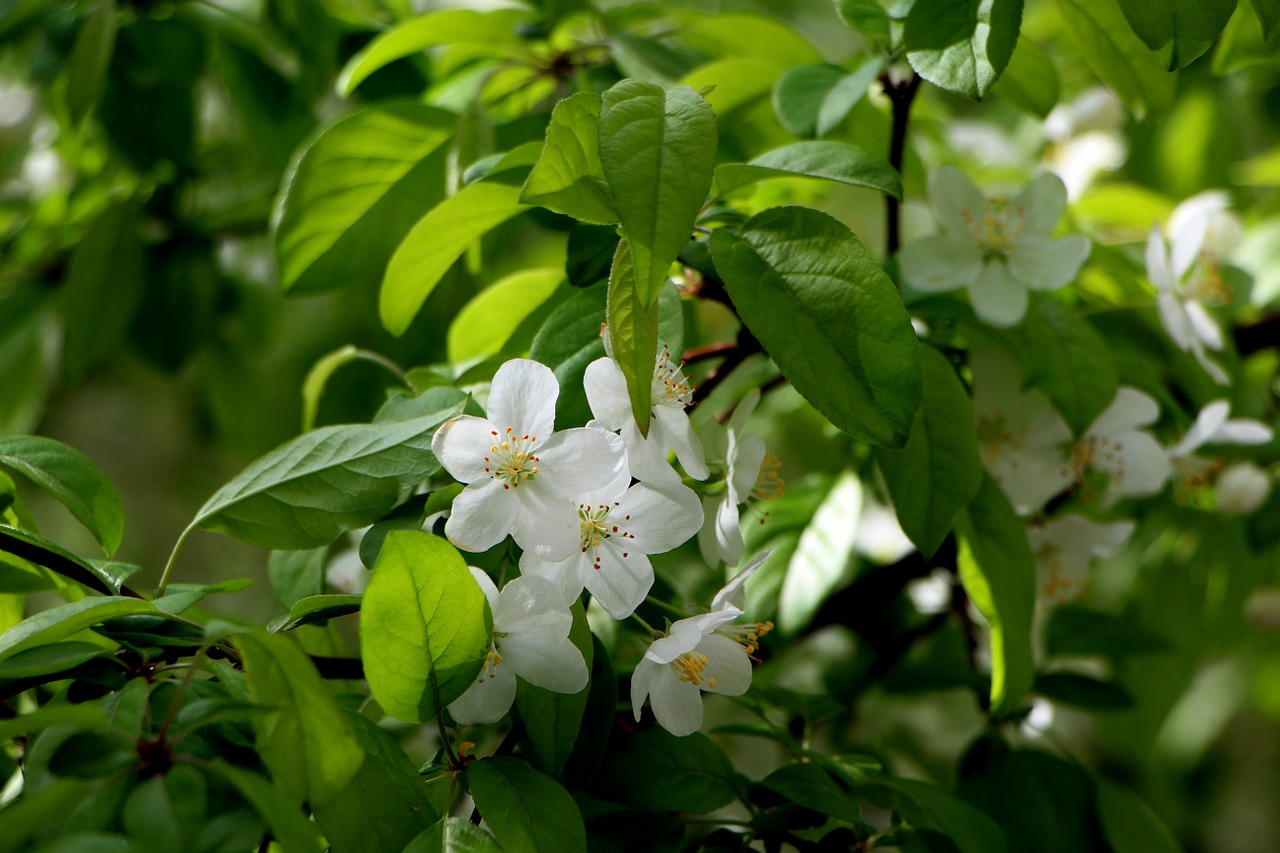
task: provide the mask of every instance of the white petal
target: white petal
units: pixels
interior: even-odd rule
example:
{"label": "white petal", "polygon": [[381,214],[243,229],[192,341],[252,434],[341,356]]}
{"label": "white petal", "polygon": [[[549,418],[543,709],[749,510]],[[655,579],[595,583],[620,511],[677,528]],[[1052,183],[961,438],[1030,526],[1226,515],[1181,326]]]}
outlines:
{"label": "white petal", "polygon": [[[516,690],[515,672],[508,665],[500,665],[495,668],[487,668],[464,694],[448,706],[449,712],[459,724],[480,724],[497,722],[509,711],[514,701]],[[484,673],[493,674],[488,678]]]}
{"label": "white petal", "polygon": [[1122,386],[1110,405],[1101,413],[1087,431],[1086,435],[1109,436],[1125,432],[1154,423],[1159,418],[1159,407],[1157,402],[1147,394],[1129,386]]}
{"label": "white petal", "polygon": [[1191,349],[1194,333],[1191,322],[1183,303],[1170,292],[1162,292],[1157,297],[1157,306],[1161,322],[1170,338],[1179,349],[1186,351]]}
{"label": "white petal", "polygon": [[1145,497],[1158,493],[1172,474],[1172,468],[1169,458],[1154,438],[1144,432],[1132,431],[1112,435],[1113,446],[1118,446],[1113,458],[1108,458],[1105,453],[1095,456],[1094,467],[1113,477],[1112,486],[1121,493],[1133,497]]}
{"label": "white petal", "polygon": [[1202,346],[1197,343],[1192,350],[1193,354],[1202,367],[1214,382],[1219,385],[1226,385],[1230,383],[1230,378],[1226,371],[1206,354]]}
{"label": "white petal", "polygon": [[983,256],[973,240],[939,235],[935,235],[915,241],[902,248],[898,255],[898,263],[902,280],[916,290],[929,293],[950,291],[966,285],[977,278],[983,263]]}
{"label": "white petal", "polygon": [[568,636],[572,621],[569,611],[569,601],[564,598],[558,584],[546,578],[534,576],[526,577],[522,576],[507,583],[501,593],[493,614],[495,631],[508,633],[515,632],[540,635],[557,641]]}
{"label": "white petal", "polygon": [[753,388],[741,398],[725,426],[725,432],[730,434],[741,435],[745,430],[748,421],[761,399],[761,394],[758,388]]}
{"label": "white petal", "polygon": [[439,427],[432,440],[432,452],[450,475],[461,482],[468,483],[490,477],[490,473],[484,470],[488,463],[484,460],[492,444],[496,427],[487,420],[470,416],[458,416],[447,421]]}
{"label": "white petal", "polygon": [[495,630],[496,628],[496,616],[500,594],[495,584],[488,574],[483,570],[473,566],[467,566],[470,572],[482,590],[489,605],[491,613],[495,618]]}
{"label": "white petal", "polygon": [[750,660],[743,647],[733,640],[718,634],[713,634],[706,637],[694,652],[707,655],[707,663],[702,673],[703,681],[700,689],[725,695],[741,695],[750,687],[752,672]]}
{"label": "white petal", "polygon": [[626,466],[626,458],[622,439],[601,429],[577,428],[558,432],[538,448],[537,453],[539,471],[536,482],[540,489],[571,499],[588,492],[604,487],[613,481]]}
{"label": "white petal", "polygon": [[1171,265],[1175,280],[1181,280],[1199,257],[1209,226],[1209,218],[1205,216],[1194,216],[1172,233],[1171,240]]}
{"label": "white petal", "polygon": [[519,564],[522,577],[537,577],[546,579],[556,584],[562,597],[571,603],[579,598],[584,588],[581,571],[584,555],[580,552],[574,554],[566,560],[558,562],[549,562],[538,558],[529,552],[524,552]]}
{"label": "white petal", "polygon": [[520,505],[512,490],[505,490],[499,480],[485,479],[469,485],[455,498],[445,529],[446,535],[450,542],[460,549],[475,552],[485,551],[502,541],[516,524],[520,514]]}
{"label": "white petal", "polygon": [[1176,281],[1171,268],[1166,244],[1160,228],[1156,225],[1149,236],[1145,249],[1145,264],[1148,278],[1158,291],[1169,293],[1174,289]]}
{"label": "white petal", "polygon": [[654,409],[650,430],[650,439],[656,438],[655,433],[660,434],[659,442],[666,448],[673,450],[684,469],[695,480],[705,480],[709,475],[702,447],[695,434],[688,416],[682,409],[665,406],[659,406]]}
{"label": "white petal", "polygon": [[668,484],[680,482],[680,477],[668,460],[669,448],[662,445],[658,438],[661,432],[655,433],[653,428],[657,426],[657,421],[651,422],[651,429],[649,437],[642,436],[633,418],[621,427],[621,436],[626,448],[627,462],[632,476],[643,482]]}
{"label": "white petal", "polygon": [[1035,290],[1054,290],[1071,282],[1090,253],[1092,245],[1088,239],[1078,236],[1070,236],[1058,239],[1038,238],[1021,238],[1007,258],[1008,271],[1014,279]]}
{"label": "white petal", "polygon": [[735,501],[726,497],[718,505],[714,519],[713,531],[716,551],[727,565],[734,565],[741,559],[745,546],[740,526],[739,508]]}
{"label": "white petal", "polygon": [[730,448],[728,492],[736,503],[744,502],[755,487],[766,453],[764,440],[756,434],[730,436]]}
{"label": "white petal", "polygon": [[665,667],[643,657],[635,668],[630,684],[634,719],[639,723],[642,715],[642,708],[649,695],[654,678],[660,675]]}
{"label": "white petal", "polygon": [[620,368],[612,358],[606,357],[595,360],[587,366],[584,376],[584,387],[593,416],[611,429],[621,429],[626,422],[633,421],[631,405],[627,390],[624,376]]}
{"label": "white petal", "polygon": [[1183,304],[1187,317],[1196,336],[1207,346],[1212,350],[1219,351],[1223,348],[1223,341],[1220,329],[1203,306],[1198,300],[1188,299]]}
{"label": "white petal", "polygon": [[1009,327],[1019,322],[1025,313],[1028,302],[1027,289],[1008,274],[1004,261],[994,260],[987,262],[978,278],[967,287],[974,311],[981,320],[995,327]]}
{"label": "white petal", "polygon": [[1192,426],[1179,443],[1169,450],[1172,456],[1185,456],[1212,439],[1227,420],[1231,404],[1226,400],[1218,400],[1208,404],[1201,410]]}
{"label": "white petal", "polygon": [[495,374],[488,400],[488,419],[503,430],[509,426],[516,435],[528,435],[543,440],[551,436],[554,428],[555,405],[559,391],[558,383],[551,369],[541,363],[527,359],[513,359],[504,363]]}
{"label": "white petal", "polygon": [[753,558],[751,562],[737,573],[730,582],[723,587],[713,598],[711,606],[712,612],[727,609],[735,609],[741,611],[745,606],[745,583],[754,573],[773,553],[773,549],[767,549]]}
{"label": "white petal", "polygon": [[658,488],[641,483],[629,489],[619,500],[619,506],[611,512],[612,523],[618,525],[623,533],[630,534],[629,542],[635,549],[647,554],[663,553],[680,545],[696,534],[703,524],[703,512],[697,495],[683,484]]}
{"label": "white petal", "polygon": [[957,168],[950,166],[942,166],[934,171],[928,181],[929,200],[944,231],[955,237],[973,238],[973,231],[970,223],[981,220],[985,214],[987,206],[986,196]]}
{"label": "white petal", "polygon": [[626,619],[644,600],[654,584],[654,574],[648,557],[640,550],[624,550],[608,539],[595,550],[599,561],[599,569],[593,567],[583,573],[585,586],[614,619]]}
{"label": "white petal", "polygon": [[1041,174],[1027,185],[1011,202],[1012,207],[1022,215],[1024,234],[1034,237],[1047,236],[1053,232],[1065,208],[1067,197],[1066,184],[1055,174],[1047,172]]}
{"label": "white petal", "polygon": [[701,726],[703,713],[700,689],[689,682],[679,680],[669,666],[652,679],[650,687],[651,692],[650,699],[656,719],[660,725],[673,735],[686,736],[697,732]]}
{"label": "white petal", "polygon": [[1270,443],[1275,435],[1269,426],[1257,421],[1246,419],[1234,419],[1226,421],[1213,435],[1212,441],[1240,445],[1258,445]]}
{"label": "white petal", "polygon": [[539,558],[552,562],[564,560],[581,550],[581,532],[577,505],[570,499],[557,494],[547,494],[547,490],[539,487],[542,483],[530,481],[510,490],[516,497],[517,515],[511,531],[514,539],[521,548]]}
{"label": "white petal", "polygon": [[1233,514],[1249,514],[1257,510],[1268,497],[1271,487],[1271,478],[1265,471],[1252,462],[1247,461],[1230,466],[1223,471],[1215,483],[1216,493],[1216,507],[1221,512]]}
{"label": "white petal", "polygon": [[713,567],[719,565],[721,561],[728,562],[727,557],[720,544],[718,533],[718,525],[720,506],[727,501],[723,494],[714,498],[705,496],[702,501],[704,516],[704,526],[698,531],[697,538],[700,553],[704,561]]}
{"label": "white petal", "polygon": [[717,628],[737,618],[741,612],[731,608],[728,608],[682,619],[672,624],[668,635],[654,641],[646,652],[645,657],[655,662],[664,664],[672,662],[681,655],[691,651],[708,635]]}
{"label": "white petal", "polygon": [[533,685],[559,693],[578,693],[588,684],[589,673],[581,651],[566,638],[555,642],[539,634],[513,632],[501,640],[498,646],[503,658],[502,667],[510,666],[516,674]]}

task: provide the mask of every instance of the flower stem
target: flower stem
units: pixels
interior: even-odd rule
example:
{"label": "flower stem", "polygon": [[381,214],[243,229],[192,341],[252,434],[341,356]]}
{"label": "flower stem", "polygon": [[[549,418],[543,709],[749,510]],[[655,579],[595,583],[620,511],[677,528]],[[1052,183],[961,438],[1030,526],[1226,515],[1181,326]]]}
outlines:
{"label": "flower stem", "polygon": [[629,616],[654,636],[660,636],[663,632],[658,631],[655,629],[641,617],[637,613],[633,613]]}
{"label": "flower stem", "polygon": [[647,595],[645,600],[682,618],[686,618],[689,614],[678,608],[651,595]]}
{"label": "flower stem", "polygon": [[190,525],[181,534],[176,542],[163,570],[161,578],[155,594],[156,599],[163,596],[167,587],[171,573],[178,555],[180,551],[193,529],[194,525]]}
{"label": "flower stem", "polygon": [[[892,106],[892,126],[889,153],[889,164],[901,174],[903,165],[910,108],[922,79],[913,73],[906,81],[896,83],[886,74],[880,78],[885,95],[889,98]],[[886,199],[887,233],[886,258],[896,254],[900,247],[900,201],[889,194]]]}

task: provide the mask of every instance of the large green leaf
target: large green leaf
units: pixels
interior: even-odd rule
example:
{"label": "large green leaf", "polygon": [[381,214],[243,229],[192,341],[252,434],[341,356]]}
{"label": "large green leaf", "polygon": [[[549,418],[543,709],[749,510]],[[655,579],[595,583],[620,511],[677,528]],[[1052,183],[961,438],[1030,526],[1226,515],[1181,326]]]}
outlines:
{"label": "large green leaf", "polygon": [[958,565],[961,580],[970,599],[982,614],[990,630],[991,662],[990,714],[997,719],[1008,714],[1031,687],[1034,677],[1031,625],[1035,607],[1035,563],[1024,526],[998,485],[988,476],[984,476],[979,490],[966,509],[957,516],[956,531],[960,538]]}
{"label": "large green leaf", "polygon": [[0,552],[11,554],[29,563],[37,565],[103,593],[110,595],[119,594],[128,572],[122,570],[126,564],[84,559],[28,530],[0,523]]}
{"label": "large green leaf", "polygon": [[922,347],[924,387],[922,401],[905,447],[900,450],[881,450],[876,455],[903,530],[926,558],[932,557],[950,530],[955,516],[978,491],[983,474],[970,399],[950,363],[933,347]]}
{"label": "large green leaf", "polygon": [[549,299],[566,276],[562,269],[551,268],[526,269],[509,275],[487,287],[473,298],[459,311],[450,325],[447,338],[448,359],[455,363],[497,354],[525,320]]}
{"label": "large green leaf", "polygon": [[446,817],[422,832],[408,845],[400,853],[502,853],[502,849],[487,831],[463,818]]}
{"label": "large green leaf", "polygon": [[853,556],[864,494],[861,483],[852,473],[846,472],[834,482],[800,535],[797,545],[787,564],[786,575],[777,598],[778,627],[784,634],[793,635],[804,629],[825,600],[848,579],[848,570]]}
{"label": "large green leaf", "polygon": [[1185,67],[1208,50],[1226,25],[1237,5],[1237,0],[1119,0],[1120,8],[1133,31],[1150,50],[1159,52],[1171,71]]}
{"label": "large green leaf", "polygon": [[405,332],[429,295],[452,265],[475,240],[528,207],[519,202],[520,187],[498,180],[483,180],[467,186],[434,208],[417,222],[392,255],[381,286],[379,309],[384,328],[398,336]]}
{"label": "large green leaf", "polygon": [[586,853],[585,827],[577,806],[568,793],[552,779],[538,772],[522,761],[508,757],[495,757],[476,762],[466,770],[466,783],[477,808],[505,853]]}
{"label": "large green leaf", "polygon": [[0,463],[24,474],[67,508],[94,536],[109,556],[118,548],[123,534],[123,509],[116,489],[97,466],[81,453],[53,439],[30,436],[0,437]]}
{"label": "large green leaf", "polygon": [[581,92],[558,103],[553,111],[540,157],[528,177],[520,195],[520,201],[526,204],[536,204],[583,221],[601,224],[615,223],[620,218],[605,180],[599,152],[598,127],[602,101],[601,96],[592,92]]}
{"label": "large green leaf", "polygon": [[73,125],[79,125],[95,107],[105,85],[117,34],[116,7],[113,0],[100,0],[82,22],[67,64],[67,105]]}
{"label": "large green leaf", "polygon": [[698,213],[710,189],[717,145],[715,116],[710,106],[693,90],[683,86],[667,89],[637,80],[625,80],[604,93],[599,122],[600,158],[607,183],[614,197],[624,233],[631,246],[636,286],[642,308],[655,302],[670,266],[688,242]]}
{"label": "large green leaf", "polygon": [[815,762],[785,764],[760,781],[762,785],[786,797],[797,804],[844,821],[861,821],[861,815],[857,799],[829,773]]}
{"label": "large green leaf", "polygon": [[365,759],[359,770],[344,788],[329,798],[311,803],[317,821],[331,846],[331,853],[380,853],[401,850],[439,817],[427,794],[424,780],[395,739],[375,723],[359,713],[345,712],[358,743],[365,753]]}
{"label": "large green leaf", "polygon": [[879,777],[871,782],[870,788],[887,791],[894,808],[913,826],[935,830],[945,835],[960,853],[1003,853],[1007,846],[1005,835],[1001,828],[985,814],[947,792],[928,783],[914,779],[899,777]]}
{"label": "large green leaf", "polygon": [[725,806],[736,797],[731,781],[737,772],[721,748],[705,735],[695,733],[686,737],[678,737],[656,727],[629,733],[615,731],[591,792],[604,798],[631,807],[654,812],[678,811],[693,814],[702,814]]}
{"label": "large green leaf", "polygon": [[431,440],[438,425],[460,411],[460,406],[409,421],[327,427],[304,434],[262,457],[214,494],[198,512],[189,529],[198,526],[222,532],[259,547],[282,549],[309,549],[329,544],[345,531],[373,523],[393,508],[440,467],[430,451]]}
{"label": "large green leaf", "polygon": [[0,635],[0,661],[9,658],[25,650],[61,641],[84,629],[107,620],[131,614],[156,614],[156,608],[151,602],[133,598],[106,596],[86,598],[46,610],[27,618],[12,628]]}
{"label": "large green leaf", "polygon": [[647,435],[652,411],[652,380],[657,353],[660,306],[657,301],[646,304],[635,272],[633,248],[629,241],[623,240],[616,251],[609,281],[606,312],[613,357],[621,369],[625,378],[634,416],[641,433]]}
{"label": "large green leaf", "polygon": [[1018,38],[1022,14],[1023,0],[915,0],[907,17],[904,36],[908,61],[923,78],[945,89],[976,99],[982,99],[1008,64]]}
{"label": "large green leaf", "polygon": [[1025,352],[1030,370],[1029,381],[1047,396],[1076,435],[1081,435],[1115,397],[1118,385],[1115,360],[1101,335],[1086,321],[1051,298],[1036,299],[1018,331],[1025,342]]}
{"label": "large green leaf", "polygon": [[1096,784],[1096,805],[1099,821],[1107,842],[1115,853],[1181,853],[1182,848],[1171,831],[1142,799],[1128,789],[1099,778]]}
{"label": "large green leaf", "polygon": [[1252,5],[1262,28],[1263,38],[1269,41],[1280,25],[1280,3],[1275,0],[1252,0]]}
{"label": "large green leaf", "polygon": [[821,137],[840,125],[856,105],[867,93],[871,85],[883,70],[884,60],[878,56],[865,62],[850,74],[832,65],[803,66],[789,70],[779,78],[773,89],[773,106],[781,124],[796,136],[808,138]]}
{"label": "large green leaf", "polygon": [[896,170],[881,158],[853,145],[831,141],[809,141],[797,143],[772,150],[744,164],[722,164],[715,169],[715,184],[717,192],[724,193],[764,180],[789,177],[806,177],[877,190],[896,198],[902,198],[901,179]]}
{"label": "large green leaf", "polygon": [[458,552],[442,539],[417,531],[392,531],[387,535],[363,600],[360,631],[365,673],[371,692],[388,714],[412,723],[430,719],[465,692],[479,671],[490,639],[491,623],[484,596]]}
{"label": "large green leaf", "polygon": [[443,196],[447,142],[458,120],[449,112],[415,103],[392,103],[357,112],[337,122],[305,148],[284,182],[275,213],[275,237],[282,286],[286,291],[311,292],[342,286],[375,276],[414,223]]}
{"label": "large green leaf", "polygon": [[[576,694],[564,694],[538,687],[520,679],[517,684],[516,708],[525,727],[528,738],[527,752],[531,761],[541,772],[558,779],[577,742],[592,685],[588,684]],[[593,641],[582,604],[575,601],[571,609],[573,620],[569,638],[582,653],[589,670],[593,664]]]}
{"label": "large green leaf", "polygon": [[1029,38],[1024,37],[1019,39],[1016,47],[1003,74],[994,89],[995,93],[1020,109],[1040,119],[1046,118],[1058,101],[1060,89],[1057,71],[1049,55]]}
{"label": "large green leaf", "polygon": [[798,206],[767,210],[749,220],[737,236],[719,229],[710,240],[714,262],[744,323],[753,332],[797,391],[834,425],[853,436],[879,445],[901,447],[905,442],[919,404],[921,392],[921,363],[917,338],[892,282],[846,225],[823,213]]}
{"label": "large green leaf", "polygon": [[1133,113],[1141,118],[1148,113],[1160,114],[1168,110],[1172,103],[1176,85],[1176,77],[1167,73],[1159,60],[1131,31],[1116,0],[1056,0],[1067,32],[1073,39],[1090,69],[1122,99]]}
{"label": "large green leaf", "polygon": [[530,353],[531,357],[547,365],[555,374],[561,390],[556,405],[556,425],[558,429],[582,426],[592,417],[583,388],[583,377],[587,364],[606,355],[599,330],[606,319],[607,288],[598,286],[587,289],[571,297],[553,311],[534,338]]}
{"label": "large green leaf", "polygon": [[220,776],[233,786],[267,823],[272,834],[283,850],[289,853],[318,853],[324,848],[318,829],[280,789],[262,776],[226,762],[218,757],[207,763],[206,767],[212,773]]}
{"label": "large green leaf", "polygon": [[885,51],[891,47],[891,33],[890,14],[878,0],[835,0],[836,10],[841,20],[861,35],[873,49]]}

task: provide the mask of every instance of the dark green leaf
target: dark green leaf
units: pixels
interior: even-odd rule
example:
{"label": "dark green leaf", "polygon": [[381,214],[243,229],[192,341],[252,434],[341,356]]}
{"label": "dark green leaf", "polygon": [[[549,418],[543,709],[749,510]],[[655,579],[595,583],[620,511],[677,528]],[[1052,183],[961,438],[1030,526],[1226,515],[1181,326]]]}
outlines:
{"label": "dark green leaf", "polygon": [[462,484],[454,483],[427,495],[415,496],[372,526],[362,539],[359,548],[359,555],[362,563],[371,570],[376,563],[387,534],[393,530],[421,530],[426,518],[430,515],[448,510],[456,497],[465,488]]}
{"label": "dark green leaf", "polygon": [[935,830],[945,835],[961,853],[1002,853],[1007,845],[1003,830],[987,816],[943,790],[925,782],[901,777],[879,777],[869,784],[872,789],[880,788],[890,792],[894,808],[915,827]]}
{"label": "dark green leaf", "polygon": [[1086,321],[1051,298],[1036,299],[1019,329],[1030,370],[1028,380],[1047,396],[1077,436],[1081,435],[1115,397],[1118,385],[1115,361],[1102,337]]}
{"label": "dark green leaf", "polygon": [[1131,655],[1168,651],[1169,642],[1145,628],[1129,616],[1118,616],[1087,609],[1079,605],[1068,604],[1053,610],[1046,629],[1046,650],[1052,655],[1100,655],[1115,659]]}
{"label": "dark green leaf", "polygon": [[841,820],[858,821],[862,818],[857,800],[823,768],[813,763],[795,763],[785,765],[771,773],[763,779],[761,784],[786,797],[797,804]]}
{"label": "dark green leaf", "polygon": [[290,609],[301,599],[323,594],[325,582],[324,567],[328,552],[327,546],[308,550],[288,551],[273,551],[268,561],[268,577],[272,588],[281,604]]}
{"label": "dark green leaf", "polygon": [[158,853],[198,849],[207,816],[207,784],[202,773],[190,765],[179,764],[161,775],[154,776],[138,785],[125,800],[121,816],[125,830],[140,848]]}
{"label": "dark green leaf", "polygon": [[603,171],[615,201],[626,240],[630,243],[640,308],[654,304],[671,265],[688,241],[698,214],[710,189],[717,144],[715,116],[710,106],[691,88],[680,86],[664,91],[660,86],[635,80],[625,80],[604,93],[599,122],[600,152]]}
{"label": "dark green leaf", "polygon": [[901,180],[896,170],[881,158],[855,146],[833,141],[812,141],[797,143],[770,151],[745,164],[723,164],[714,171],[717,192],[724,193],[764,180],[787,177],[806,177],[877,190],[900,200],[902,193]]}
{"label": "dark green leaf", "polygon": [[108,555],[113,554],[120,544],[123,532],[123,509],[116,489],[97,466],[83,454],[53,439],[33,436],[0,437],[0,463],[24,474],[67,508],[97,539]]}
{"label": "dark green leaf", "polygon": [[118,593],[128,573],[120,570],[127,564],[83,559],[30,531],[0,524],[0,551],[11,554],[28,562],[41,566],[95,590],[109,595]]}
{"label": "dark green leaf", "polygon": [[1033,688],[1034,692],[1058,702],[1091,711],[1115,711],[1133,707],[1134,699],[1124,687],[1112,681],[1105,681],[1077,673],[1057,671],[1036,676]]}
{"label": "dark green leaf", "polygon": [[[515,704],[528,736],[528,753],[531,764],[547,775],[558,779],[575,746],[579,733],[591,688],[590,682],[577,694],[563,694],[538,687],[520,679],[517,684]],[[571,609],[573,621],[569,637],[582,654],[589,670],[593,663],[593,638],[587,624],[585,611],[580,602],[574,602]]]}
{"label": "dark green leaf", "polygon": [[678,811],[693,814],[703,814],[725,806],[736,798],[736,792],[730,781],[737,774],[731,763],[719,746],[700,732],[680,738],[656,727],[628,733],[615,732],[592,791],[597,796],[631,807],[654,812]]}
{"label": "dark green leaf", "polygon": [[[571,297],[552,313],[535,336],[531,349],[531,357],[550,367],[556,375],[561,391],[557,401],[556,426],[560,429],[584,425],[591,417],[583,386],[583,376],[587,365],[605,355],[600,329],[606,318],[606,287],[588,289]],[[616,242],[609,258],[618,250]]]}
{"label": "dark green leaf", "polygon": [[606,312],[613,357],[620,367],[625,378],[635,420],[642,434],[647,436],[652,412],[652,381],[657,353],[660,306],[657,299],[647,306],[640,292],[634,264],[634,249],[626,239],[618,244],[609,281]]}
{"label": "dark green leaf", "polygon": [[1131,791],[1108,781],[1099,779],[1096,784],[1097,810],[1104,836],[1114,853],[1181,853],[1182,848],[1171,831],[1142,799]]}
{"label": "dark green leaf", "polygon": [[921,76],[942,88],[980,100],[997,80],[1012,56],[1019,32],[1022,14],[1022,0],[915,0],[907,19],[904,34],[908,61]]}
{"label": "dark green leaf", "polygon": [[821,103],[816,120],[815,131],[817,136],[822,137],[842,124],[854,108],[867,94],[871,85],[884,71],[885,61],[881,58],[877,57],[864,62],[853,72],[839,79],[828,93]]}
{"label": "dark green leaf", "polygon": [[1171,107],[1177,78],[1166,73],[1161,63],[1131,31],[1116,0],[1056,0],[1066,29],[1076,44],[1090,69],[1121,98],[1139,119],[1149,113],[1162,114]]}
{"label": "dark green leaf", "polygon": [[68,61],[67,82],[67,103],[72,123],[77,126],[92,112],[103,91],[116,39],[116,9],[113,0],[103,0],[92,9],[82,23]]}
{"label": "dark green leaf", "polygon": [[714,261],[742,318],[799,393],[838,428],[855,437],[884,446],[903,447],[920,401],[921,383],[919,345],[908,316],[891,281],[849,229],[831,216],[807,208],[785,207],[766,211],[747,221],[738,237],[719,229],[710,241]]}
{"label": "dark green leaf", "polygon": [[503,853],[497,842],[487,831],[465,819],[446,817],[424,831],[412,840],[401,853]]}
{"label": "dark green leaf", "polygon": [[492,631],[484,596],[458,552],[442,539],[416,531],[392,531],[387,537],[363,600],[360,634],[365,673],[372,693],[388,714],[411,723],[429,720],[465,692],[480,669]]}
{"label": "dark green leaf", "polygon": [[608,652],[593,634],[591,638],[593,650],[591,661],[591,679],[581,723],[568,761],[563,772],[566,787],[573,789],[593,778],[600,766],[614,724],[618,698],[618,684]]}
{"label": "dark green leaf", "polygon": [[1119,0],[1120,8],[1133,31],[1150,50],[1159,52],[1171,72],[1183,68],[1207,51],[1222,31],[1237,6],[1237,0]]}
{"label": "dark green leaf", "polygon": [[222,777],[234,787],[267,822],[273,835],[287,853],[318,853],[323,849],[319,832],[315,825],[304,816],[297,805],[277,787],[260,775],[230,764],[220,759],[213,759],[207,763],[207,769]]}
{"label": "dark green leaf", "polygon": [[951,529],[955,516],[978,491],[983,475],[970,398],[950,363],[932,347],[922,347],[924,387],[922,401],[904,449],[878,451],[877,458],[904,531],[926,558],[932,557]]}
{"label": "dark green leaf", "polygon": [[466,783],[478,811],[488,824],[504,853],[586,853],[585,828],[577,806],[567,792],[550,778],[538,772],[522,761],[507,756],[483,759],[471,765],[466,772]]}
{"label": "dark green leaf", "polygon": [[73,733],[59,744],[50,757],[48,768],[53,774],[61,777],[96,778],[111,776],[126,770],[137,762],[137,750],[124,738],[115,733],[95,731],[82,731]]}
{"label": "dark green leaf", "polygon": [[1059,81],[1057,72],[1051,59],[1045,51],[1029,38],[1024,37],[1019,40],[1003,74],[993,91],[1020,109],[1043,120],[1058,102],[1059,94]]}
{"label": "dark green leaf", "polygon": [[540,158],[528,176],[520,196],[521,203],[539,205],[582,221],[600,224],[610,224],[618,221],[619,217],[604,176],[599,154],[598,125],[601,107],[601,96],[593,92],[581,92],[557,103],[553,111]]}
{"label": "dark green leaf", "polygon": [[1252,0],[1252,5],[1261,24],[1264,39],[1269,40],[1280,26],[1280,3],[1275,0]]}
{"label": "dark green leaf", "polygon": [[0,662],[0,681],[12,680],[66,672],[89,660],[110,654],[111,650],[100,645],[79,641],[65,641],[29,648]]}
{"label": "dark green leaf", "polygon": [[4,815],[4,832],[0,834],[0,853],[21,853],[33,849],[29,843],[74,812],[81,803],[92,794],[96,786],[86,781],[62,779],[38,790],[25,792],[16,800],[6,804]]}
{"label": "dark green leaf", "polygon": [[0,635],[0,660],[6,660],[27,649],[51,644],[67,638],[86,628],[112,618],[130,614],[155,614],[156,609],[153,603],[134,598],[106,596],[86,598],[46,610],[32,616]]}
{"label": "dark green leaf", "polygon": [[570,285],[577,287],[586,287],[607,280],[614,255],[617,249],[619,239],[616,227],[578,223],[569,232],[565,271]]}
{"label": "dark green leaf", "polygon": [[360,612],[362,596],[357,594],[322,594],[301,599],[293,605],[288,616],[273,632],[288,631],[304,625],[317,623]]}

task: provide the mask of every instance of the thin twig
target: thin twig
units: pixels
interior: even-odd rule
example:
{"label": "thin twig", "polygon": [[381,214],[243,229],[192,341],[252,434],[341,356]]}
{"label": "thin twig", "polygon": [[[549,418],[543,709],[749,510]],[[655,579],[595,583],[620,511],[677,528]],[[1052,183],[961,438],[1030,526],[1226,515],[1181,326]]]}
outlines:
{"label": "thin twig", "polygon": [[[903,83],[895,83],[886,73],[880,77],[884,92],[892,104],[892,126],[889,153],[889,164],[901,174],[903,166],[910,108],[922,80],[914,73]],[[900,201],[891,195],[886,195],[887,234],[886,258],[896,254],[900,247]]]}

